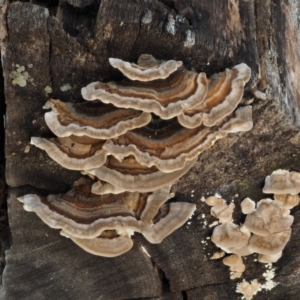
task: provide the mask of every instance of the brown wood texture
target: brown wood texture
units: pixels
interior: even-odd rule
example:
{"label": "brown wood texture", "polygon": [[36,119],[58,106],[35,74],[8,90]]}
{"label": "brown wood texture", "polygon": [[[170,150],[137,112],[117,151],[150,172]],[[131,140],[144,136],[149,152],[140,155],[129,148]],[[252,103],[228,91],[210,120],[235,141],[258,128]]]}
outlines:
{"label": "brown wood texture", "polygon": [[[237,281],[230,280],[228,268],[219,261],[208,260],[216,248],[210,241],[205,248],[201,242],[211,235],[212,229],[203,227],[202,213],[206,215],[208,224],[215,219],[209,215],[209,207],[200,201],[201,196],[212,195],[218,192],[227,200],[233,199],[237,207],[234,219],[237,223],[243,221],[239,208],[239,202],[247,196],[258,202],[263,196],[261,190],[265,177],[279,167],[300,172],[300,86],[298,80],[300,73],[300,5],[298,0],[277,1],[265,0],[166,0],[162,1],[148,0],[101,0],[78,1],[74,0],[14,2],[3,0],[0,4],[0,33],[6,107],[5,134],[6,181],[9,187],[8,208],[11,237],[11,248],[5,252],[6,263],[0,297],[5,300],[26,299],[84,299],[88,300],[165,299],[240,299],[235,290]],[[216,143],[213,148],[201,154],[194,168],[173,186],[172,191],[176,192],[175,201],[194,202],[198,207],[190,223],[183,226],[157,245],[150,244],[137,233],[134,237],[134,248],[127,253],[117,258],[103,258],[88,254],[47,226],[35,214],[25,212],[15,197],[37,189],[53,193],[67,191],[81,173],[61,168],[43,152],[29,144],[31,136],[47,137],[51,135],[43,119],[43,105],[49,97],[44,90],[47,85],[53,89],[50,97],[72,102],[83,101],[79,89],[94,80],[119,80],[122,75],[108,64],[109,56],[135,62],[141,53],[149,53],[160,59],[181,59],[188,68],[205,72],[209,75],[242,62],[251,66],[252,76],[246,87],[246,97],[250,98],[257,87],[268,95],[267,101],[257,100],[252,103],[254,126],[251,132],[232,135]],[[295,299],[299,293],[300,264],[298,259],[300,220],[299,207],[291,211],[295,218],[292,237],[283,253],[283,257],[275,264],[277,285],[272,291],[259,293],[254,299]],[[17,64],[24,67],[32,80],[24,87],[12,84],[11,74]],[[247,269],[244,277],[248,280],[261,279],[265,267],[249,258],[246,262]],[[70,83],[71,89],[63,93],[59,88]],[[142,251],[142,246],[149,252],[151,259]]]}

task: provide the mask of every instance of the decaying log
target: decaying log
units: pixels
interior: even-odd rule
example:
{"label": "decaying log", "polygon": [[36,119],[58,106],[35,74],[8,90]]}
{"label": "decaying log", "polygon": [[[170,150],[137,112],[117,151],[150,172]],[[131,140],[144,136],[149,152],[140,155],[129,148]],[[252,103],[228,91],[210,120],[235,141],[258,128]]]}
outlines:
{"label": "decaying log", "polygon": [[[247,196],[257,202],[264,197],[261,191],[265,177],[278,168],[300,171],[300,86],[298,80],[300,76],[300,57],[299,0],[279,2],[258,0],[170,1],[94,0],[84,1],[62,0],[55,6],[48,1],[17,2],[5,0],[0,2],[0,33],[6,104],[5,135],[6,181],[9,187],[8,208],[12,247],[6,253],[6,265],[3,275],[2,297],[6,300],[17,299],[106,299],[110,300],[137,299],[226,299],[240,299],[235,292],[237,281],[229,280],[229,270],[219,261],[210,261],[210,257],[217,249],[208,239],[213,229],[204,225],[203,213],[208,224],[214,221],[201,197],[218,193],[228,200],[234,199],[236,206]],[[44,224],[33,214],[26,213],[15,198],[36,189],[46,194],[65,192],[81,174],[61,167],[40,150],[29,145],[31,136],[52,137],[44,121],[42,107],[49,97],[71,102],[82,102],[80,88],[93,81],[121,80],[121,74],[107,63],[109,56],[135,62],[141,53],[149,53],[160,59],[180,59],[187,68],[205,72],[210,75],[243,62],[248,64],[253,72],[250,81],[246,86],[245,99],[255,98],[252,104],[254,127],[250,132],[233,135],[216,143],[213,148],[201,154],[195,167],[172,187],[176,195],[174,201],[194,202],[198,208],[190,221],[159,244],[152,245],[139,235],[134,235],[134,248],[124,255],[114,258],[96,257],[85,252]],[[295,297],[300,293],[298,259],[300,220],[299,207],[292,210],[295,219],[292,236],[279,261],[275,264],[277,285],[272,291],[258,293],[254,299],[278,299]],[[262,277],[265,267],[249,257],[246,261],[245,277],[249,280]],[[233,218],[237,223],[243,221],[238,209]],[[262,101],[259,90],[267,95],[267,99]],[[20,73],[21,80],[14,72]]]}

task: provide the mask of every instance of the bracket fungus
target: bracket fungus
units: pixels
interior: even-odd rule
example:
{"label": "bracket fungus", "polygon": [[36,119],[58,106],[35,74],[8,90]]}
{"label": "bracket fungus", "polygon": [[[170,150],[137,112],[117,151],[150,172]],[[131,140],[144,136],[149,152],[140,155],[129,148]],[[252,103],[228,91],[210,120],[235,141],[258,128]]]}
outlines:
{"label": "bracket fungus", "polygon": [[[162,64],[156,60],[152,56],[145,60],[143,54],[139,60],[144,63],[140,66],[124,62],[120,60],[110,59],[111,66],[118,68],[124,75],[137,81],[108,82],[108,83],[94,82],[82,89],[82,95],[85,100],[93,101],[98,99],[105,103],[110,103],[118,107],[137,109],[156,114],[163,119],[170,119],[179,115],[179,122],[184,126],[191,128],[198,127],[202,122],[203,117],[205,126],[213,126],[219,121],[233,112],[242,99],[245,83],[250,79],[251,71],[249,67],[245,64],[241,64],[236,66],[232,69],[213,76],[208,80],[205,73],[198,74],[181,67],[181,62],[168,61]],[[158,71],[163,65],[168,71],[164,72],[170,76],[158,76]],[[152,65],[159,66],[158,68]]]}
{"label": "bracket fungus", "polygon": [[199,99],[203,99],[207,91],[207,79],[204,73],[199,74],[181,69],[173,73],[166,80],[155,80],[147,82],[141,82],[137,81],[129,82],[125,81],[104,83],[100,82],[94,82],[82,89],[82,95],[84,99],[89,101],[100,100],[104,103],[108,104],[112,104],[117,107],[124,108],[130,108],[144,111],[149,113],[153,113],[163,119],[170,119],[183,113],[184,108],[194,107],[198,103]]}
{"label": "bracket fungus", "polygon": [[226,137],[228,133],[233,133],[243,131],[249,131],[252,127],[252,110],[250,106],[246,106],[238,109],[230,116],[226,118],[215,127],[206,127],[202,126],[192,129],[188,129],[175,124],[166,127],[159,130],[151,130],[146,126],[142,128],[136,129],[128,132],[118,138],[107,141],[103,147],[108,152],[118,159],[122,159],[127,156],[133,155],[138,162],[149,167],[155,166],[160,170],[164,172],[172,172],[184,168],[186,162],[195,159],[199,154],[213,146],[215,142],[219,139]]}
{"label": "bracket fungus", "polygon": [[[178,170],[171,173],[165,173],[159,170],[155,167],[149,168],[140,164],[131,156],[124,158],[121,162],[112,156],[109,156],[105,165],[98,168],[86,170],[86,173],[94,175],[99,179],[108,183],[104,185],[97,183],[97,185],[93,187],[93,192],[97,194],[102,194],[107,192],[105,190],[110,188],[110,193],[117,193],[121,191],[136,191],[145,192],[158,189],[166,185],[170,185],[181,177],[190,170],[190,169],[195,163],[197,159],[187,162],[184,168]],[[115,187],[111,189],[110,185]]]}
{"label": "bracket fungus", "polygon": [[285,230],[265,236],[261,236],[254,234],[251,237],[249,241],[249,247],[250,251],[254,253],[258,253],[258,261],[265,263],[270,263],[275,262],[282,256],[282,251],[286,245],[290,238],[291,234],[291,228]]}
{"label": "bracket fungus", "polygon": [[[18,198],[24,205],[25,211],[34,211],[50,228],[62,229],[61,235],[68,237],[83,249],[93,254],[110,257],[122,254],[130,249],[133,244],[130,236],[135,232],[142,233],[147,240],[152,243],[160,243],[163,239],[185,223],[191,216],[196,208],[194,204],[178,202],[177,203],[165,204],[169,197],[170,185],[150,193],[126,192],[116,195],[108,194],[100,196],[90,192],[92,181],[86,178],[81,178],[67,194],[50,195],[46,197],[41,197],[37,195],[31,194]],[[159,213],[161,209],[164,213]]]}
{"label": "bracket fungus", "polygon": [[41,149],[45,150],[48,155],[55,161],[62,166],[68,169],[73,170],[81,170],[93,168],[102,166],[106,161],[107,153],[103,148],[104,140],[99,140],[87,139],[83,137],[70,136],[68,137],[48,139],[37,137],[32,137],[30,143]]}
{"label": "bracket fungus", "polygon": [[177,117],[181,125],[190,128],[194,128],[202,124],[210,127],[215,125],[220,121],[233,112],[241,101],[243,96],[245,84],[249,81],[251,74],[250,68],[245,64],[239,64],[231,70],[227,69],[223,72],[212,76],[208,81],[208,90],[206,96],[203,101],[199,101],[199,104],[189,109],[185,109],[182,114]]}
{"label": "bracket fungus", "polygon": [[118,69],[128,78],[132,80],[144,81],[148,81],[160,79],[164,79],[174,72],[180,67],[182,66],[182,61],[177,61],[173,60],[167,61],[158,61],[151,55],[146,54],[142,54],[139,58],[137,64],[126,62],[120,59],[114,58],[109,58],[109,62],[111,66]]}
{"label": "bracket fungus", "polygon": [[99,101],[80,103],[65,103],[59,100],[49,99],[43,107],[45,109],[51,109],[51,111],[45,114],[45,120],[47,125],[56,136],[61,137],[67,137],[71,135],[82,136],[86,136],[97,139],[107,139],[116,137],[125,133],[129,130],[147,125],[151,120],[151,114],[131,109],[123,109],[117,108],[112,105],[105,105]]}
{"label": "bracket fungus", "polygon": [[[31,137],[31,143],[43,150],[56,162],[67,169],[77,170],[92,178],[78,181],[72,190],[65,194],[42,197],[35,195],[26,195],[21,198],[27,211],[34,211],[49,227],[61,229],[61,234],[69,238],[83,249],[93,254],[110,257],[119,255],[129,250],[133,244],[131,236],[134,232],[142,233],[150,243],[158,243],[186,222],[196,208],[194,204],[177,202],[167,203],[172,184],[190,170],[196,162],[198,155],[212,147],[217,140],[225,138],[227,134],[252,130],[252,106],[240,106],[245,84],[250,79],[250,70],[247,65],[241,64],[207,79],[206,74],[187,70],[179,60],[159,61],[150,55],[142,54],[136,64],[113,58],[109,59],[110,64],[122,72],[127,79],[117,82],[94,82],[81,89],[83,98],[88,101],[81,103],[69,103],[51,99],[46,102],[44,108],[49,110],[45,115],[45,122],[56,137],[51,138]],[[227,210],[216,212],[224,223],[232,221],[231,214],[233,209],[232,204]],[[186,124],[181,119],[188,120]]]}

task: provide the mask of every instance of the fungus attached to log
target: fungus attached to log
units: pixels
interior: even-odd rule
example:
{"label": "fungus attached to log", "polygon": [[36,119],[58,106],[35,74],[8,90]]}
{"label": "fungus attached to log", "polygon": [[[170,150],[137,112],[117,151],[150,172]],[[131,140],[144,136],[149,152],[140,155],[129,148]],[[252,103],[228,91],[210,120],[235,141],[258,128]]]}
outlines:
{"label": "fungus attached to log", "polygon": [[294,217],[290,215],[285,213],[285,210],[282,210],[278,204],[274,200],[268,199],[262,199],[257,204],[257,209],[253,212],[247,215],[244,225],[248,228],[251,232],[260,236],[267,236],[271,234],[277,233],[287,229],[293,224]]}
{"label": "fungus attached to log", "polygon": [[182,69],[172,74],[164,80],[156,80],[148,82],[112,82],[106,83],[98,82],[94,82],[82,89],[82,95],[85,100],[93,101],[98,99],[107,104],[111,104],[121,108],[130,108],[146,112],[155,114],[163,119],[170,119],[181,114],[185,108],[193,107],[198,104],[199,100],[204,99],[207,91],[207,81],[206,76],[203,72],[199,74]]}
{"label": "fungus attached to log", "polygon": [[45,109],[51,109],[51,111],[45,114],[45,121],[53,133],[59,137],[67,137],[71,135],[82,136],[88,136],[97,139],[107,139],[116,137],[123,134],[127,131],[136,128],[141,127],[147,124],[151,121],[151,114],[131,109],[125,109],[117,108],[111,105],[105,105],[98,101],[75,104],[71,103],[65,103],[58,100],[50,99],[44,106]]}
{"label": "fungus attached to log", "polygon": [[189,129],[179,126],[176,122],[163,128],[154,130],[146,126],[142,128],[136,129],[128,132],[118,138],[107,141],[103,148],[117,158],[121,159],[132,154],[139,163],[148,167],[156,166],[160,170],[164,172],[173,172],[181,169],[185,166],[186,162],[195,159],[199,154],[213,146],[216,141],[227,136],[227,134],[250,130],[253,126],[252,119],[252,111],[251,106],[246,106],[238,109],[230,116],[219,122],[217,126],[213,127],[208,127],[200,126],[194,129]]}
{"label": "fungus attached to log", "polygon": [[[25,210],[35,212],[50,228],[62,229],[61,235],[68,237],[83,249],[93,254],[110,257],[119,255],[129,250],[133,246],[130,237],[134,232],[141,232],[150,243],[159,243],[167,236],[186,222],[191,216],[196,208],[194,204],[180,202],[168,204],[163,204],[168,200],[169,194],[170,186],[161,189],[150,193],[136,193],[125,192],[118,195],[108,194],[100,196],[91,193],[91,179],[83,178],[74,184],[74,188],[65,194],[51,195],[44,197],[32,194],[18,198],[24,205]],[[162,208],[163,214],[159,213]]]}
{"label": "fungus attached to log", "polygon": [[108,183],[103,185],[98,183],[93,188],[93,192],[97,194],[112,193],[117,193],[125,191],[133,191],[146,192],[158,189],[164,186],[172,184],[190,170],[190,169],[196,162],[197,158],[190,161],[185,164],[184,168],[170,173],[165,173],[154,167],[149,168],[140,164],[131,156],[125,158],[120,162],[111,155],[107,160],[106,164],[98,168],[86,170],[87,173],[94,175],[99,179]]}
{"label": "fungus attached to log", "polygon": [[247,197],[247,198],[244,199],[241,203],[241,209],[244,214],[249,214],[255,211],[255,206],[256,206],[255,202],[251,200],[251,199]]}
{"label": "fungus attached to log", "polygon": [[65,236],[69,238],[76,244],[84,250],[92,254],[105,257],[113,257],[118,256],[130,250],[133,246],[133,242],[131,238],[126,236],[118,236],[114,238],[104,238],[100,237],[92,239],[83,239],[65,235]]}
{"label": "fungus attached to log", "polygon": [[106,162],[107,152],[102,148],[105,141],[101,140],[94,140],[90,138],[82,137],[71,136],[68,137],[48,139],[36,137],[31,137],[31,144],[32,144],[41,149],[45,150],[48,155],[55,161],[62,166],[68,169],[75,170],[81,170],[88,169],[101,166]]}
{"label": "fungus attached to log", "polygon": [[182,66],[182,61],[177,61],[173,60],[167,61],[159,61],[155,59],[152,55],[142,54],[139,58],[137,64],[126,62],[120,59],[114,58],[110,58],[109,61],[112,67],[119,69],[126,77],[132,80],[144,81],[148,81],[160,79],[164,79],[174,72],[180,67]]}
{"label": "fungus attached to log", "polygon": [[290,172],[286,170],[275,170],[271,175],[267,176],[263,190],[264,193],[277,194],[288,194],[295,195],[299,193],[300,191],[300,173],[294,172]]}
{"label": "fungus attached to log", "polygon": [[225,200],[221,198],[217,198],[216,196],[211,196],[206,199],[206,204],[212,207],[210,211],[210,214],[215,217],[218,218],[220,223],[231,223],[232,221],[232,214],[235,207],[235,203],[229,203],[231,204],[227,205]]}
{"label": "fungus attached to log", "polygon": [[[141,233],[150,243],[159,243],[170,234],[185,223],[195,210],[195,204],[177,202],[173,203],[165,203],[168,199],[171,185],[190,170],[196,162],[198,155],[212,147],[217,140],[224,138],[230,133],[248,131],[253,127],[251,106],[238,107],[243,95],[244,86],[250,77],[250,70],[247,65],[241,64],[207,79],[206,74],[190,71],[183,67],[181,61],[159,61],[150,55],[142,54],[137,64],[129,63],[117,58],[110,58],[110,64],[122,72],[127,79],[119,82],[94,82],[81,89],[83,98],[90,101],[83,103],[70,103],[49,99],[43,108],[51,110],[45,113],[45,122],[56,137],[47,139],[38,137],[31,137],[31,143],[43,150],[56,162],[67,169],[79,171],[99,181],[83,180],[78,181],[73,189],[64,195],[50,195],[46,197],[40,197],[36,195],[26,195],[22,198],[26,210],[35,212],[49,227],[61,229],[61,234],[69,238],[83,249],[93,254],[110,257],[119,255],[129,250],[133,244],[130,236],[135,232]],[[221,229],[225,231],[221,237],[215,231],[215,237],[227,249],[236,251],[237,256],[248,252],[246,248],[250,233],[244,228],[234,228],[230,225]],[[213,207],[212,210],[222,223],[231,223],[234,204],[227,207]],[[234,249],[223,239],[226,235],[238,239]]]}
{"label": "fungus attached to log", "polygon": [[247,247],[250,236],[250,232],[245,228],[240,228],[238,225],[230,223],[228,224],[223,224],[216,227],[214,229],[213,233],[211,237],[211,241],[224,251],[228,253],[233,253],[238,254],[238,250],[243,249],[246,245]]}
{"label": "fungus attached to log", "polygon": [[226,257],[222,260],[222,261],[224,265],[229,266],[231,273],[230,279],[233,279],[240,278],[245,270],[245,266],[241,257],[241,256],[234,254],[231,255]]}
{"label": "fungus attached to log", "polygon": [[253,296],[257,294],[257,292],[261,290],[261,284],[255,279],[250,283],[246,281],[244,281],[238,284],[237,287],[236,291],[239,293],[243,294],[243,299],[250,300],[251,300]]}
{"label": "fungus attached to log", "polygon": [[297,195],[283,194],[274,194],[274,198],[277,203],[281,208],[286,209],[291,209],[299,204],[300,200],[300,198],[298,194]]}
{"label": "fungus attached to log", "polygon": [[245,84],[249,81],[251,73],[250,68],[245,64],[236,65],[232,70],[227,69],[223,72],[212,76],[209,80],[208,91],[205,99],[191,109],[186,109],[182,114],[177,117],[181,125],[189,128],[193,128],[197,127],[203,123],[206,126],[210,127],[215,125],[220,121],[233,112],[241,101],[243,96]]}
{"label": "fungus attached to log", "polygon": [[[160,64],[152,57],[146,56],[142,56],[138,65],[127,63],[117,59],[109,59],[112,66],[117,67],[126,76],[137,81],[111,82],[107,83],[95,82],[82,89],[83,98],[90,101],[98,99],[105,103],[110,103],[118,107],[131,108],[153,113],[164,119],[170,119],[179,115],[179,122],[184,126],[191,128],[199,127],[203,121],[205,126],[213,126],[235,110],[242,98],[245,84],[250,78],[251,72],[250,68],[245,64],[241,64],[236,66],[231,70],[213,76],[208,81],[204,73],[197,74],[182,67],[175,71],[181,64],[174,61],[170,61]],[[167,66],[168,71],[161,71]],[[146,57],[150,59],[143,59]]]}
{"label": "fungus attached to log", "polygon": [[217,251],[217,253],[216,251],[210,259],[213,260],[219,259],[223,257],[224,257],[225,253],[224,251]]}
{"label": "fungus attached to log", "polygon": [[290,238],[291,233],[291,229],[289,227],[289,229],[281,231],[281,232],[271,234],[267,236],[252,235],[249,241],[249,249],[253,252],[260,254],[271,256],[275,255],[276,256],[276,258],[279,253],[281,257],[281,251],[283,250]]}

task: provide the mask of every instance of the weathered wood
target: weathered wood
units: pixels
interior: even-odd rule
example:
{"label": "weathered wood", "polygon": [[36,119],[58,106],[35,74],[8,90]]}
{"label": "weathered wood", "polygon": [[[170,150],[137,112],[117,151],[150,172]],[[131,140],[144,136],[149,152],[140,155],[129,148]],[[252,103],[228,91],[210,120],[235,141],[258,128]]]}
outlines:
{"label": "weathered wood", "polygon": [[[45,225],[37,221],[34,214],[23,215],[23,209],[16,199],[16,196],[25,191],[12,190],[8,202],[11,219],[11,229],[13,233],[12,248],[6,254],[7,264],[5,270],[4,283],[6,287],[4,293],[4,299],[56,299],[109,299],[124,299],[124,294],[129,299],[140,297],[150,297],[160,295],[161,291],[161,282],[158,272],[153,266],[151,261],[142,250],[139,243],[135,243],[133,249],[124,255],[110,259],[90,255],[78,247],[74,247],[73,242],[59,235],[58,231],[52,230]],[[22,228],[19,221],[22,220]],[[30,243],[34,241],[34,246]]]}
{"label": "weathered wood", "polygon": [[[3,62],[5,85],[5,94],[7,106],[6,117],[6,180],[9,186],[21,186],[26,184],[43,188],[52,188],[54,183],[57,188],[66,188],[71,181],[78,177],[78,175],[67,172],[62,168],[51,167],[52,162],[42,153],[37,153],[33,147],[28,153],[25,153],[26,146],[29,146],[30,136],[44,134],[49,132],[44,122],[41,108],[48,98],[44,90],[46,86],[51,86],[51,80],[50,65],[49,61],[51,44],[47,24],[49,16],[48,9],[27,3],[21,4],[13,4],[8,11],[7,20],[7,25],[10,31],[7,46],[2,54],[5,58]],[[11,73],[18,68],[11,65],[13,64],[23,66],[33,80],[31,83],[27,82],[25,89],[17,85],[12,85]],[[42,172],[45,167],[50,169],[46,172]],[[31,69],[27,66],[33,65]],[[50,178],[48,171],[51,173]],[[54,178],[55,182],[51,182]]]}
{"label": "weathered wood", "polygon": [[[216,143],[210,151],[201,154],[195,167],[172,188],[176,195],[174,201],[187,201],[197,204],[197,210],[191,221],[164,240],[161,244],[151,245],[139,235],[134,236],[134,249],[124,255],[113,259],[96,257],[86,253],[45,225],[33,214],[25,212],[15,198],[23,192],[19,189],[10,190],[9,216],[13,247],[7,252],[2,293],[5,300],[18,299],[50,298],[77,299],[131,299],[135,298],[166,299],[229,299],[238,299],[239,295],[235,293],[236,282],[229,279],[228,269],[219,261],[210,261],[209,257],[217,249],[207,240],[212,230],[203,226],[202,214],[206,215],[208,224],[215,220],[209,214],[209,207],[199,200],[203,195],[219,193],[229,200],[234,199],[237,209],[234,218],[235,222],[243,221],[238,209],[240,201],[247,196],[258,202],[263,196],[261,190],[264,178],[275,169],[282,168],[300,171],[299,100],[300,92],[299,79],[300,41],[299,19],[300,4],[295,0],[277,3],[262,0],[168,1],[140,1],[124,0],[80,1],[62,0],[57,8],[49,9],[28,3],[13,3],[0,16],[2,43],[1,50],[5,83],[6,119],[6,180],[10,187],[27,187],[27,192],[34,188],[55,192],[66,191],[80,174],[60,167],[43,152],[31,146],[27,154],[30,136],[51,136],[44,122],[42,106],[49,97],[74,102],[82,101],[80,88],[95,80],[109,80],[122,78],[119,72],[109,66],[108,57],[116,57],[135,62],[141,53],[150,53],[160,59],[181,59],[187,67],[210,74],[244,61],[252,68],[251,82],[247,85],[246,97],[250,97],[255,84],[269,96],[267,101],[254,101],[253,106],[254,129],[248,133],[233,135]],[[299,207],[293,210],[295,220],[292,237],[276,267],[276,281],[281,283],[271,292],[258,294],[255,299],[280,299],[297,295],[300,288],[297,282],[299,275],[299,265],[296,254],[300,244],[299,236],[300,224]],[[33,81],[24,87],[12,84],[11,72],[16,68],[13,63],[25,67]],[[248,258],[245,276],[248,280],[261,277],[265,267]],[[68,83],[72,88],[63,93],[60,88]],[[141,251],[141,245],[149,252],[151,259]],[[47,85],[53,89],[49,96],[44,90]],[[204,248],[203,240],[208,241]]]}
{"label": "weathered wood", "polygon": [[[5,252],[9,247],[9,233],[7,213],[7,205],[6,203],[7,193],[6,189],[7,187],[5,179],[5,155],[4,146],[5,142],[4,133],[4,122],[0,122],[0,159],[0,281],[2,284],[2,277],[3,271],[5,267]],[[0,1],[0,46],[7,35],[6,24],[6,17],[7,3],[4,1]],[[0,77],[0,115],[4,118],[5,112],[6,106],[5,108],[4,85],[4,79],[2,75]],[[1,63],[1,75],[3,74],[2,65]]]}

